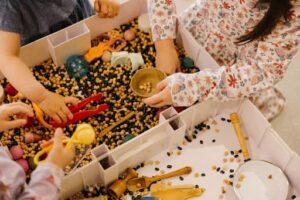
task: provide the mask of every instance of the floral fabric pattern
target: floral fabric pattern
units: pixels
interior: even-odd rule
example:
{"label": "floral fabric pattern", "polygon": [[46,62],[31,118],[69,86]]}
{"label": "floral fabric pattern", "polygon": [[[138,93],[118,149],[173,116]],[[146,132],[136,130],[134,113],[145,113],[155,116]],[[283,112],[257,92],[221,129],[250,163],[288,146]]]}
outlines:
{"label": "floral fabric pattern", "polygon": [[0,164],[1,162],[0,171],[0,200],[13,200],[11,199],[19,200],[54,200],[59,199],[59,194],[61,186],[61,182],[64,175],[63,171],[57,167],[49,163],[45,164],[40,164],[31,175],[31,179],[28,185],[25,184],[26,176],[23,170],[16,162],[12,160],[7,153],[4,148],[0,147]]}
{"label": "floral fabric pattern", "polygon": [[[261,20],[268,9],[268,5],[255,6],[258,0],[197,0],[195,4],[188,8],[181,16],[177,17],[175,5],[171,0],[149,0],[149,13],[153,36],[154,41],[169,39],[174,39],[176,35],[176,25],[177,21],[194,37],[198,44],[204,47],[217,62],[221,67],[216,70],[206,69],[192,75],[179,73],[168,77],[168,85],[171,92],[173,103],[177,106],[189,106],[198,101],[214,100],[221,101],[236,100],[251,97],[252,102],[264,102],[265,106],[260,105],[259,108],[265,107],[261,111],[270,120],[282,110],[285,99],[273,86],[283,78],[289,64],[297,51],[300,37],[300,11],[299,0],[292,1],[294,6],[289,15],[287,20],[283,19],[279,22],[271,34],[264,38],[240,45],[236,44],[237,39],[250,31]],[[269,95],[264,94],[273,94],[273,98],[272,103],[267,102],[271,100]],[[266,105],[273,107],[266,109]]]}

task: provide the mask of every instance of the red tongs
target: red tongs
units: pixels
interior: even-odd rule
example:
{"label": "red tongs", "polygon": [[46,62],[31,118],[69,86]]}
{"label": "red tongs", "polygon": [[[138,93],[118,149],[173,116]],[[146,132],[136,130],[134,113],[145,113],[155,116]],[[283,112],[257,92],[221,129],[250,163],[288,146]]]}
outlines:
{"label": "red tongs", "polygon": [[59,124],[57,123],[52,119],[50,121],[50,125],[51,125],[55,128],[68,126],[69,125],[77,122],[88,117],[90,117],[96,115],[105,110],[108,108],[108,105],[106,104],[105,103],[98,106],[97,109],[91,110],[89,110],[79,111],[84,108],[88,103],[97,101],[101,100],[102,96],[102,94],[100,93],[95,95],[94,95],[87,98],[83,100],[75,106],[70,106],[68,107],[69,109],[73,114],[73,118],[64,123]]}

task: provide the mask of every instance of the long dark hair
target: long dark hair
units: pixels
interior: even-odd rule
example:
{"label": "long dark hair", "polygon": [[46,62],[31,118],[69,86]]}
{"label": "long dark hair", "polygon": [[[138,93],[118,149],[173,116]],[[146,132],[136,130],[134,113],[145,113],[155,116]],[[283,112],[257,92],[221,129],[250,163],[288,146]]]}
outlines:
{"label": "long dark hair", "polygon": [[265,15],[262,19],[253,29],[253,30],[237,39],[237,43],[239,44],[243,44],[251,42],[257,39],[259,39],[263,38],[269,34],[270,34],[277,24],[282,17],[286,20],[287,20],[290,11],[292,7],[290,0],[259,0],[256,5],[256,7],[260,5],[265,3],[269,5],[269,8]]}

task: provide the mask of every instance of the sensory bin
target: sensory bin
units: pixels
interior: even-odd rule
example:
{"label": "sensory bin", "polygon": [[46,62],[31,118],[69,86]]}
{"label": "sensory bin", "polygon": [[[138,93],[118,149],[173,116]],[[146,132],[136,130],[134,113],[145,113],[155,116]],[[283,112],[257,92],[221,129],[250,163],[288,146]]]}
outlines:
{"label": "sensory bin", "polygon": [[[150,177],[156,175],[162,175],[186,166],[193,168],[190,174],[167,179],[159,182],[156,184],[165,184],[168,186],[192,185],[196,188],[204,188],[204,193],[200,196],[191,199],[216,200],[237,200],[233,188],[233,181],[235,173],[241,164],[245,162],[232,125],[229,116],[230,113],[224,112],[194,126],[191,130],[191,135],[186,135],[184,140],[174,148],[169,148],[161,152],[139,164],[134,169],[138,172],[139,176],[146,176]],[[91,186],[82,191],[69,199],[82,199],[88,197],[99,197],[113,199],[109,195],[104,187],[96,186]],[[137,200],[142,199],[142,197],[151,196],[150,187],[136,192],[126,191],[120,199]],[[298,199],[296,193],[292,190],[286,200]],[[242,177],[238,187],[243,187],[243,179],[246,177]],[[245,140],[249,143],[250,138],[246,135]],[[250,151],[254,151],[252,145],[250,145]],[[125,177],[121,174],[120,178]]]}
{"label": "sensory bin", "polygon": [[[61,66],[56,66],[51,58],[33,68],[33,72],[36,78],[48,89],[64,96],[73,96],[83,99],[95,94],[103,93],[102,101],[93,103],[85,109],[90,109],[102,103],[108,104],[108,109],[93,117],[88,118],[78,123],[87,123],[93,126],[98,137],[92,145],[77,145],[76,152],[76,157],[70,165],[64,169],[66,174],[61,191],[62,198],[77,199],[83,199],[87,198],[103,200],[112,199],[104,186],[109,186],[115,180],[129,167],[133,167],[141,175],[150,176],[163,174],[187,166],[193,169],[191,174],[164,180],[165,185],[169,187],[176,185],[190,185],[195,188],[202,188],[206,190],[201,196],[193,199],[213,200],[217,199],[236,200],[232,187],[235,170],[244,162],[229,117],[230,112],[236,112],[240,117],[243,130],[247,138],[251,159],[265,160],[279,167],[285,172],[294,188],[299,191],[299,174],[300,157],[288,148],[257,109],[248,101],[213,103],[209,101],[194,105],[180,112],[171,107],[163,111],[148,107],[142,103],[141,99],[130,90],[130,81],[133,75],[131,64],[112,66],[109,61],[111,55],[106,53],[104,57],[90,62],[88,70],[74,71],[70,70],[71,65]],[[35,119],[34,127],[17,129],[0,133],[1,143],[10,147],[18,145],[19,148],[13,148],[15,155],[14,159],[26,170],[30,168],[27,174],[28,178],[35,166],[32,162],[32,158],[41,148],[41,144],[53,137],[53,130],[46,129]],[[139,69],[155,67],[155,50],[149,33],[137,30],[137,20],[135,19],[107,33],[110,38],[129,37],[126,46],[122,50],[131,53],[141,53],[145,62]],[[182,71],[188,73],[198,72],[198,68],[192,67],[195,62],[198,67],[213,66],[205,61],[212,58],[192,40],[183,29],[180,30],[186,52],[181,48],[177,48],[182,64]],[[115,27],[116,21],[123,21],[131,16],[137,17],[144,8],[139,8],[135,3],[142,5],[142,0],[131,0],[123,4],[124,11],[118,20],[114,21],[101,21],[97,18],[92,18],[83,23],[83,27],[88,27],[93,37],[102,31],[95,24],[108,24]],[[36,43],[24,48],[23,59],[30,63],[38,63],[49,55],[46,38]],[[137,200],[149,194],[149,189],[144,189],[137,192],[127,192],[120,199],[130,199]],[[100,138],[99,134],[129,114],[130,118],[123,123],[119,124]],[[74,124],[64,128],[65,135],[71,136],[78,125]],[[6,97],[5,103],[21,100],[29,104],[29,101],[18,95],[14,98]],[[103,33],[91,41],[92,47],[96,47],[103,38]],[[132,33],[128,35],[124,33],[131,28],[135,29],[136,38],[132,39]],[[292,190],[287,199],[297,199],[299,195]],[[66,68],[72,73],[76,73],[75,78],[70,77]],[[27,56],[33,51],[36,59]],[[1,83],[4,88],[8,83],[4,80]],[[194,60],[186,58],[185,52]],[[73,32],[71,27],[65,32]],[[131,12],[123,13],[129,8]],[[84,32],[84,38],[89,34]],[[87,73],[84,78],[79,77]],[[62,45],[66,50],[68,46]],[[111,165],[110,158],[114,161]],[[57,35],[66,33],[63,31]],[[81,57],[72,57],[76,59]]]}
{"label": "sensory bin", "polygon": [[[39,65],[33,68],[33,75],[49,90],[55,92],[63,96],[74,96],[82,99],[97,93],[102,93],[103,97],[100,103],[104,103],[108,104],[108,109],[100,114],[82,121],[93,126],[97,134],[132,111],[134,111],[134,116],[122,124],[118,126],[102,137],[97,137],[96,141],[90,146],[78,146],[76,154],[77,156],[73,163],[65,169],[66,173],[70,171],[75,166],[82,166],[88,163],[90,159],[89,155],[83,156],[88,153],[90,149],[100,144],[106,144],[110,150],[115,148],[132,138],[142,133],[158,124],[157,109],[149,107],[142,103],[141,98],[133,94],[129,86],[132,74],[130,64],[124,65],[113,66],[108,62],[104,62],[99,58],[89,64],[89,71],[85,77],[81,78],[71,78],[68,74],[64,66],[56,66],[51,59],[45,61]],[[31,169],[28,173],[28,176],[35,167],[32,162],[32,158],[40,149],[41,144],[53,137],[53,130],[45,129],[36,119],[32,128],[19,128],[7,131],[0,134],[1,142],[9,148],[16,145],[20,146],[23,151],[23,158],[29,162]],[[155,51],[154,46],[151,40],[151,34],[137,30],[137,18],[126,24],[122,25],[118,28],[106,33],[112,38],[123,37],[123,33],[130,28],[136,29],[136,38],[127,42],[126,47],[121,51],[126,51],[134,53],[141,52],[145,63],[141,68],[155,67]],[[17,95],[16,97],[10,97],[6,96],[4,103],[8,103],[18,101],[22,101],[30,105],[30,101]],[[76,123],[63,128],[64,132],[67,136],[71,136],[76,128]],[[39,136],[34,142],[25,141],[25,133],[33,133]],[[188,67],[183,69],[184,72],[195,72],[199,70],[194,67]],[[98,45],[100,36],[91,41],[93,46]],[[184,57],[184,53],[183,49],[178,49],[180,57]],[[7,84],[6,79],[0,82],[4,88]]]}

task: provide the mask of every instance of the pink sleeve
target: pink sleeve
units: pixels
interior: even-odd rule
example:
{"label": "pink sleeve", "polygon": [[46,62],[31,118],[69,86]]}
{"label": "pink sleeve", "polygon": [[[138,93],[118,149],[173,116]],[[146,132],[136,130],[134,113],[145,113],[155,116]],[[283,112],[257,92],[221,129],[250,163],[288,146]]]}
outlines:
{"label": "pink sleeve", "polygon": [[8,200],[15,199],[19,200],[38,199],[47,199],[52,200],[59,199],[60,190],[61,186],[61,182],[64,175],[63,171],[59,168],[52,164],[47,163],[43,164],[40,164],[32,174],[31,179],[28,185],[25,184],[26,177],[24,172],[22,168],[14,161],[9,157],[9,153],[7,153],[3,147],[0,147],[0,200]]}
{"label": "pink sleeve", "polygon": [[11,161],[10,155],[6,150],[4,147],[0,147],[0,199],[2,200],[6,200],[17,199],[18,195],[22,190],[24,186],[26,178],[25,174],[23,170],[17,163],[12,160]]}
{"label": "pink sleeve", "polygon": [[59,199],[61,184],[64,175],[63,171],[59,168],[52,164],[46,163],[48,164],[40,164],[32,174],[31,179],[29,183],[25,188],[23,192],[18,199],[18,200],[22,200],[34,198],[39,199],[47,199],[52,200]]}

